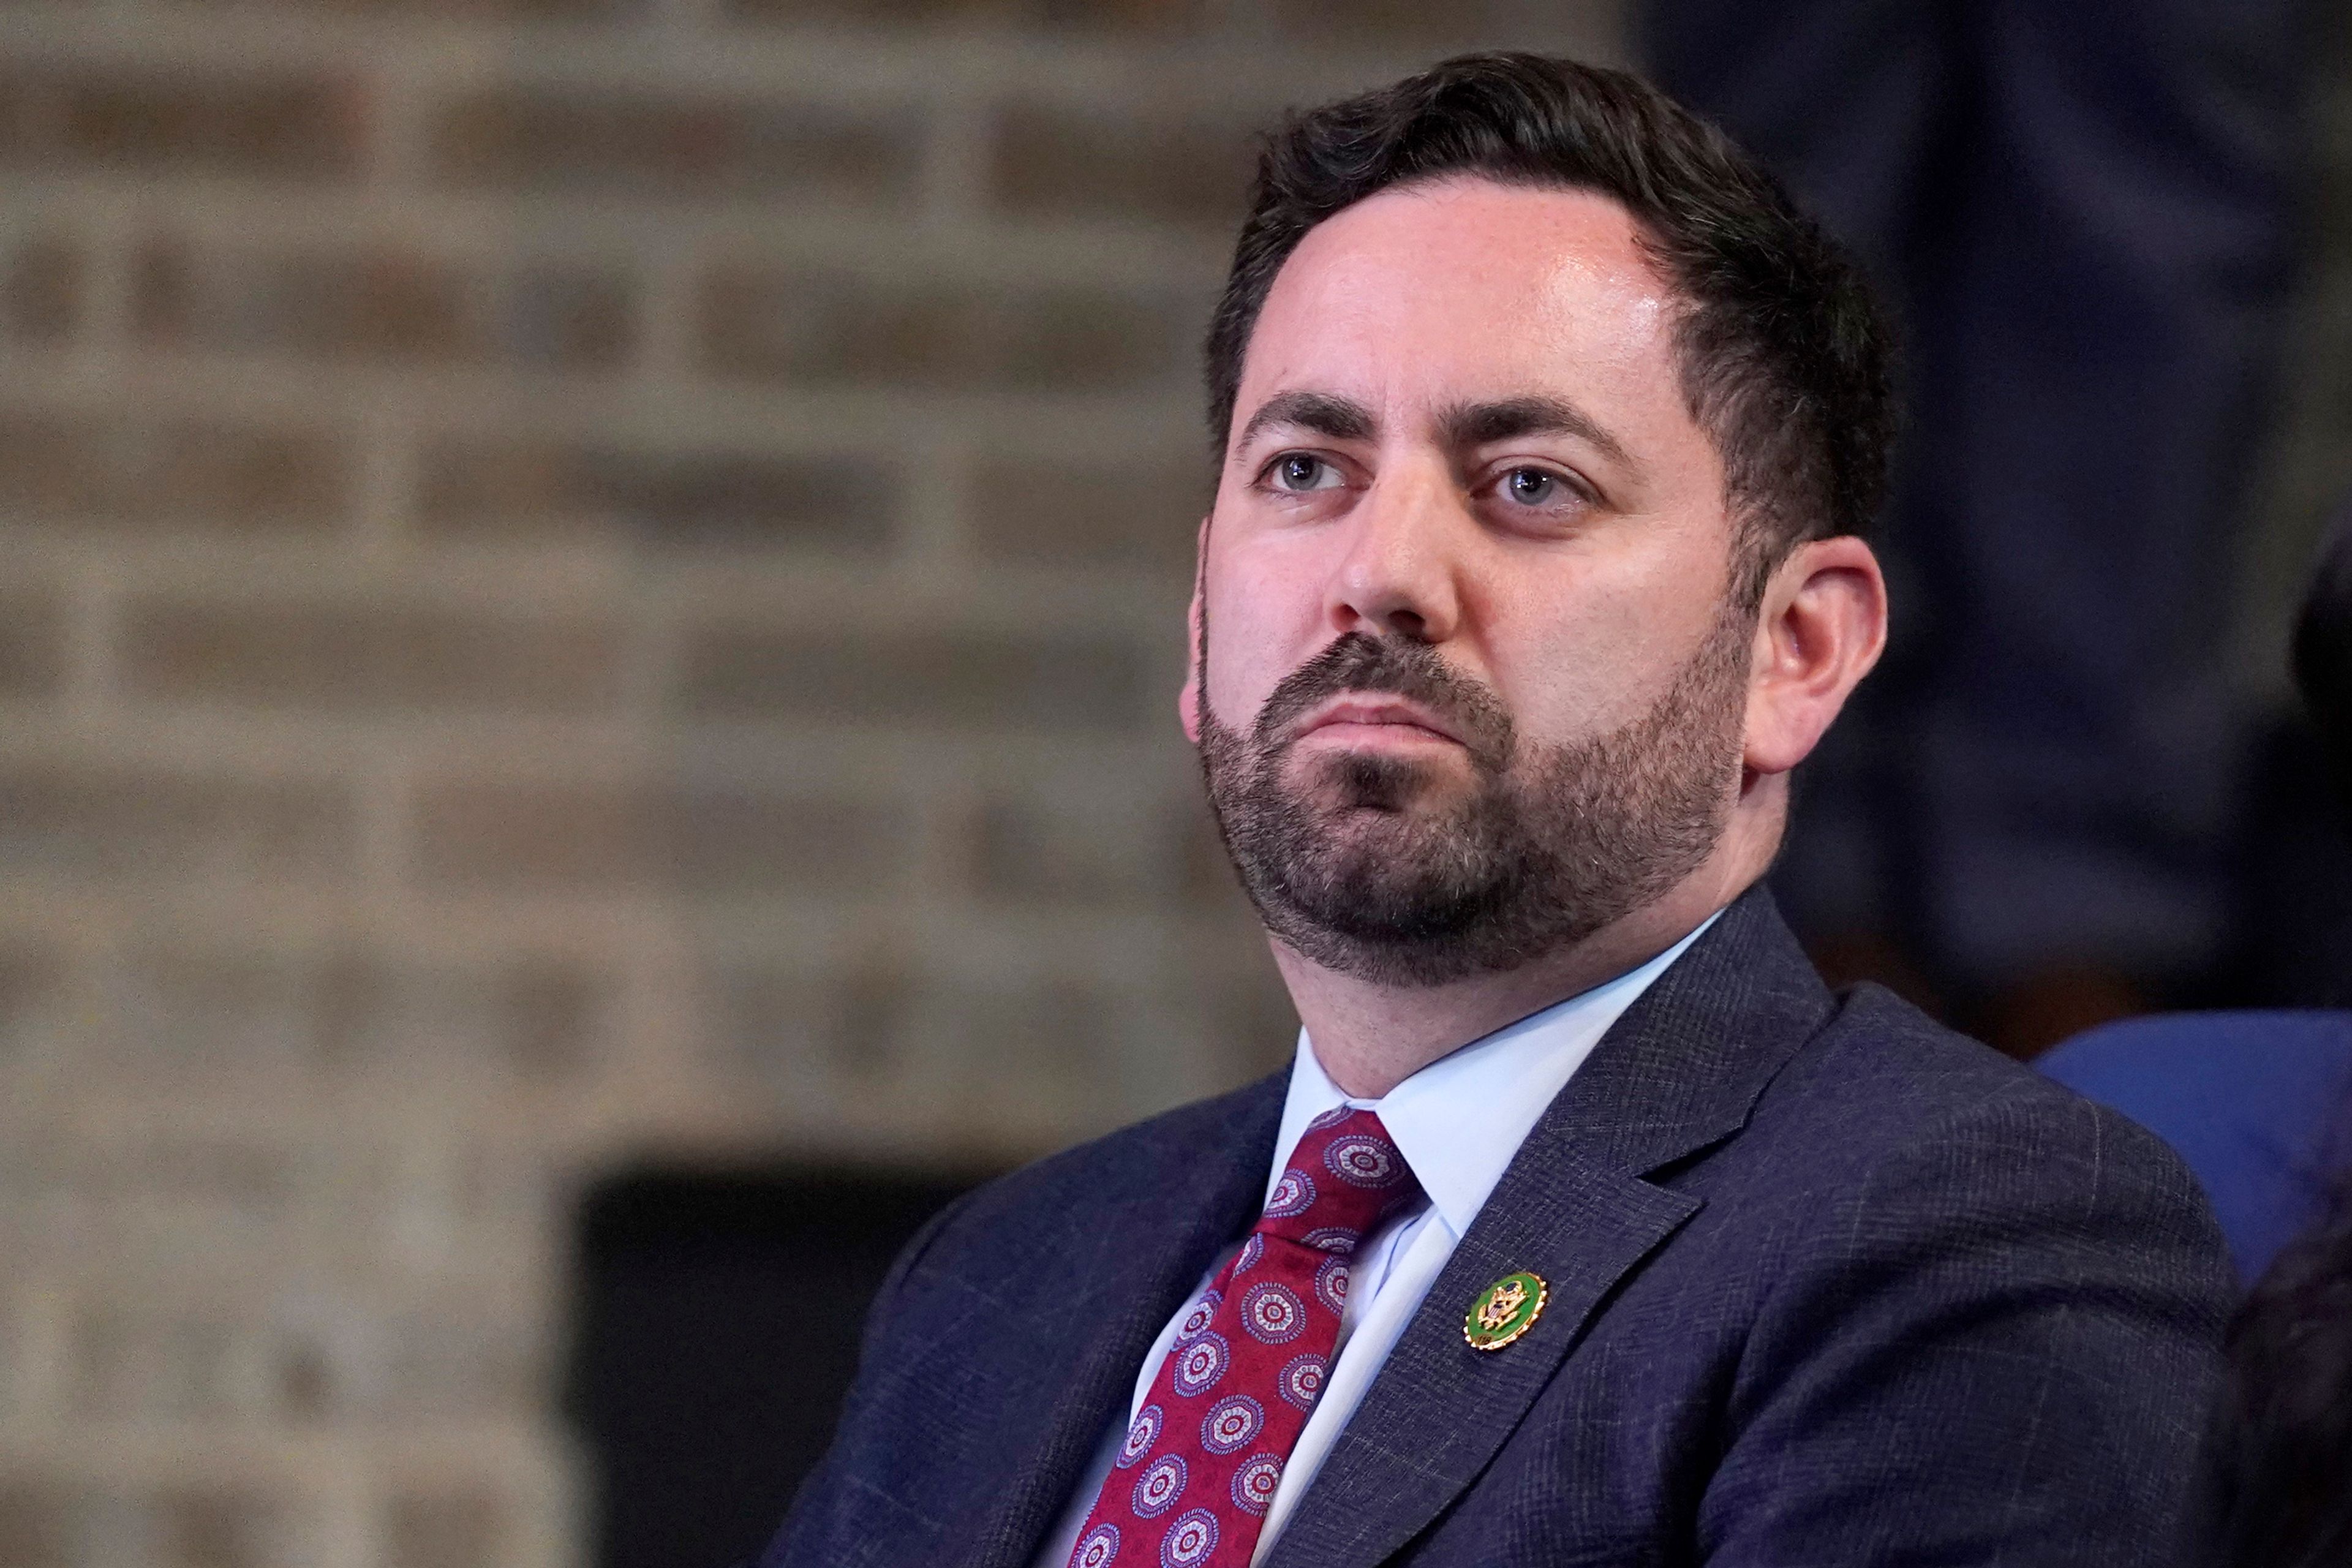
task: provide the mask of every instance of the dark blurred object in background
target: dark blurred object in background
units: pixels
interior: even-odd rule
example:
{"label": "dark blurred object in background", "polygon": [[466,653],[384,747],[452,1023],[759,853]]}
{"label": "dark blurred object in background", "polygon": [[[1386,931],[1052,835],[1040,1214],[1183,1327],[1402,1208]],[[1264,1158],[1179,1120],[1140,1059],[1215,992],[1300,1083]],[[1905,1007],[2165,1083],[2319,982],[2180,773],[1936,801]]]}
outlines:
{"label": "dark blurred object in background", "polygon": [[[2352,1560],[2352,1005],[2294,1010],[2203,1013],[2131,1020],[2066,1042],[2043,1058],[2050,1076],[2143,1122],[2184,1155],[2210,1194],[2250,1293],[2230,1331],[2230,1381],[2213,1428],[2209,1563],[2215,1568],[2326,1568]],[[2307,725],[2272,756],[2272,771],[2307,777],[2311,827],[2333,825],[2331,870],[2342,878],[2352,822],[2352,503],[2347,503],[2320,562],[2294,637],[2294,668]],[[2311,908],[2287,908],[2276,920],[2284,934]],[[2351,1003],[2338,963],[2338,1002]]]}
{"label": "dark blurred object in background", "polygon": [[591,1193],[583,1209],[577,1317],[567,1405],[589,1451],[595,1482],[594,1562],[605,1568],[711,1568],[752,1557],[772,1533],[781,1507],[821,1457],[856,1368],[859,1323],[898,1251],[930,1216],[978,1180],[782,1167],[730,1172],[639,1171],[614,1177]]}
{"label": "dark blurred object in background", "polygon": [[[2214,1431],[2210,1542],[2201,1560],[2216,1568],[2331,1568],[2352,1559],[2352,1005],[2267,1011],[2194,1013],[2127,1021],[2064,1043],[2043,1058],[2044,1071],[2156,1131],[2182,1153],[2210,1194],[2241,1274],[2252,1287],[2231,1330],[2230,1378]],[[2334,869],[2341,875],[2352,821],[2352,505],[2345,507],[2322,558],[2295,630],[2292,660],[2307,721],[2298,742],[2304,763],[2273,759],[2324,783],[2309,801],[2312,826],[2325,826],[2332,807]],[[2283,934],[2305,910],[2288,909],[2278,921]],[[2340,993],[2346,976],[2340,961],[2332,978]]]}
{"label": "dark blurred object in background", "polygon": [[2302,706],[2275,722],[2256,756],[2245,828],[2236,852],[2240,892],[2219,1003],[2352,1008],[2352,497],[2346,498],[2294,631],[2291,658]]}
{"label": "dark blurred object in background", "polygon": [[2215,1549],[2205,1560],[2215,1568],[2335,1568],[2352,1560],[2352,1184],[2342,1185],[2332,1217],[2302,1238],[2261,1281],[2231,1329],[2230,1381],[2217,1454],[2220,1526]]}
{"label": "dark blurred object in background", "polygon": [[2347,497],[2315,574],[2314,584],[2297,625],[2292,652],[2295,681],[2305,706],[2324,735],[2324,754],[2347,817],[2352,817],[2352,497]]}
{"label": "dark blurred object in background", "polygon": [[1943,1001],[1998,1044],[2023,1055],[2077,1027],[2206,980],[2228,916],[2227,872],[2244,728],[2222,666],[2231,581],[2297,253],[2297,196],[2315,8],[2305,0],[1887,5],[1867,0],[1645,0],[1638,23],[1655,75],[1779,168],[1805,201],[1870,260],[1908,327],[1912,428],[1885,538],[1898,605],[1895,647],[1821,755],[1779,879],[1786,904],[1832,966],[1860,967]]}
{"label": "dark blurred object in background", "polygon": [[2215,984],[2201,1001],[2231,1006],[2352,1006],[2352,823],[2347,823],[2344,786],[2330,754],[2330,744],[2304,715],[2293,712],[2274,721],[2253,756],[2245,820],[2238,835],[2236,894],[2230,943]]}
{"label": "dark blurred object in background", "polygon": [[[2299,781],[2292,792],[2267,792],[2258,811],[2278,833],[2264,868],[2283,907],[2267,912],[2276,984],[2333,993],[2336,1006],[2183,1014],[2121,1022],[2059,1045],[2041,1063],[2050,1076],[2135,1119],[2172,1143],[2206,1186],[2249,1294],[2231,1329],[2229,1384],[2215,1415],[2207,1519],[2212,1532],[2198,1561],[2213,1568],[2329,1568],[2352,1560],[2352,991],[2341,946],[2329,964],[2323,942],[2352,934],[2345,905],[2352,889],[2352,505],[2346,506],[2322,558],[2294,636],[2293,666],[2305,711],[2299,728],[2275,739],[2263,770],[2271,781]],[[2315,863],[2297,868],[2297,850]]]}
{"label": "dark blurred object in background", "polygon": [[2231,951],[2223,971],[2231,988],[2216,1000],[2239,1005],[2352,1007],[2352,496],[2346,497],[2294,630],[2291,658],[2302,710],[2279,720],[2257,759],[2247,826],[2237,857],[2241,879]]}

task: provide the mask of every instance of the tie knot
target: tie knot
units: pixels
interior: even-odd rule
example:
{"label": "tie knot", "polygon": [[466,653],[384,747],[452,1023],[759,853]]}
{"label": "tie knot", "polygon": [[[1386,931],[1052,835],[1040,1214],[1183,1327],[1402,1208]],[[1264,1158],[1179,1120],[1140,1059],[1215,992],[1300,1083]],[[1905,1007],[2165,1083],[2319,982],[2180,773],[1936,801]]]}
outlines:
{"label": "tie knot", "polygon": [[1364,1233],[1419,1195],[1420,1184],[1374,1112],[1342,1107],[1322,1113],[1309,1122],[1265,1207],[1257,1231],[1342,1256],[1350,1255]]}

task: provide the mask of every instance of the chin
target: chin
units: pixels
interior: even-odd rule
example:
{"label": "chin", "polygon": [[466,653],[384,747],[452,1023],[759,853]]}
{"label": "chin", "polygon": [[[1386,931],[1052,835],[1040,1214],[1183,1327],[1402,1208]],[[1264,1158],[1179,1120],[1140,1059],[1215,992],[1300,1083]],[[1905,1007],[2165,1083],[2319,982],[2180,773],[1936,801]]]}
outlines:
{"label": "chin", "polygon": [[1351,751],[1311,759],[1305,768],[1305,795],[1327,818],[1338,822],[1368,815],[1391,817],[1438,816],[1458,806],[1470,784],[1458,770],[1435,758],[1402,756],[1391,753]]}

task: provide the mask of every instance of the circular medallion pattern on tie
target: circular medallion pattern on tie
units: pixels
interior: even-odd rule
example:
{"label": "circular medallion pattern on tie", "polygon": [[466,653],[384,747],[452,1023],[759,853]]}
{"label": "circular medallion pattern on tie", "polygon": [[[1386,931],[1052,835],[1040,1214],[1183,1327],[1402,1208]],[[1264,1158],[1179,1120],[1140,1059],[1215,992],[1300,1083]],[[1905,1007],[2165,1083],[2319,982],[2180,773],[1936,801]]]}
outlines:
{"label": "circular medallion pattern on tie", "polygon": [[1324,1163],[1330,1173],[1350,1184],[1364,1188],[1380,1188],[1392,1184],[1402,1174],[1402,1165],[1392,1147],[1382,1138],[1366,1134],[1353,1134],[1334,1139],[1325,1151]]}
{"label": "circular medallion pattern on tie", "polygon": [[1277,1380],[1277,1390],[1286,1402],[1300,1411],[1311,1411],[1322,1390],[1328,1364],[1325,1356],[1309,1352],[1295,1358],[1284,1367]]}
{"label": "circular medallion pattern on tie", "polygon": [[1114,1524],[1103,1523],[1087,1532],[1077,1544],[1070,1560],[1069,1568],[1106,1568],[1116,1560],[1120,1542],[1120,1533]]}
{"label": "circular medallion pattern on tie", "polygon": [[1179,1327],[1174,1342],[1179,1346],[1188,1344],[1209,1329],[1213,1321],[1216,1310],[1222,1303],[1222,1293],[1211,1289],[1191,1309]]}
{"label": "circular medallion pattern on tie", "polygon": [[1263,1516],[1273,1500],[1284,1468],[1284,1458],[1272,1453],[1260,1453],[1244,1461],[1233,1478],[1230,1493],[1235,1505],[1253,1516]]}
{"label": "circular medallion pattern on tie", "polygon": [[1288,1217],[1302,1214],[1313,1204],[1316,1196],[1316,1187],[1304,1172],[1293,1168],[1286,1170],[1276,1184],[1263,1211],[1266,1217]]}
{"label": "circular medallion pattern on tie", "polygon": [[1255,1267],[1262,1258],[1265,1246],[1264,1236],[1254,1232],[1244,1242],[1233,1266],[1232,1274],[1236,1277]]}
{"label": "circular medallion pattern on tie", "polygon": [[1196,1508],[1181,1516],[1170,1528],[1162,1542],[1160,1554],[1162,1568],[1193,1568],[1206,1561],[1216,1546],[1219,1531],[1215,1515],[1207,1508]]}
{"label": "circular medallion pattern on tie", "polygon": [[1360,1238],[1360,1231],[1343,1226],[1323,1226],[1309,1230],[1299,1238],[1304,1245],[1330,1254],[1344,1255],[1353,1252]]}
{"label": "circular medallion pattern on tie", "polygon": [[1187,1397],[1197,1396],[1213,1386],[1223,1374],[1230,1361],[1230,1346],[1223,1336],[1213,1331],[1203,1333],[1179,1352],[1171,1384],[1178,1394]]}
{"label": "circular medallion pattern on tie", "polygon": [[1355,1113],[1343,1103],[1314,1116],[1306,1126],[1307,1131],[1318,1131],[1338,1124]]}
{"label": "circular medallion pattern on tie", "polygon": [[1298,1338],[1306,1327],[1306,1308],[1297,1294],[1284,1285],[1269,1280],[1252,1286],[1241,1299],[1242,1321],[1251,1337],[1267,1344],[1283,1344]]}
{"label": "circular medallion pattern on tie", "polygon": [[1187,1479],[1187,1468],[1181,1456],[1171,1454],[1162,1456],[1144,1470],[1134,1486],[1131,1498],[1133,1511],[1139,1517],[1149,1519],[1165,1512],[1181,1498]]}
{"label": "circular medallion pattern on tie", "polygon": [[1164,1411],[1157,1405],[1150,1405],[1139,1412],[1129,1431],[1116,1461],[1117,1468],[1129,1468],[1156,1445],[1164,1426]]}
{"label": "circular medallion pattern on tie", "polygon": [[1334,1314],[1344,1314],[1350,1278],[1350,1269],[1347,1259],[1336,1257],[1326,1259],[1318,1268],[1314,1288],[1317,1299]]}
{"label": "circular medallion pattern on tie", "polygon": [[1265,1410],[1257,1401],[1246,1395],[1235,1394],[1221,1400],[1202,1421],[1202,1444],[1208,1452],[1221,1456],[1234,1453],[1248,1444],[1264,1426]]}

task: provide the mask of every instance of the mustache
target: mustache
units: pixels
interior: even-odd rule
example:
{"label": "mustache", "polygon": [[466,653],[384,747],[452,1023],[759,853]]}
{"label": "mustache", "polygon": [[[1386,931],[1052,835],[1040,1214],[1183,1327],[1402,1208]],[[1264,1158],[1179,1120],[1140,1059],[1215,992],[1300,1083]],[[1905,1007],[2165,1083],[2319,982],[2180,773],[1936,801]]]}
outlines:
{"label": "mustache", "polygon": [[1254,729],[1262,754],[1281,744],[1281,734],[1311,710],[1330,699],[1349,693],[1385,693],[1418,702],[1452,726],[1480,763],[1497,768],[1507,763],[1513,746],[1515,729],[1507,709],[1488,687],[1454,668],[1428,644],[1352,632],[1340,637],[1279,682],[1259,712]]}

